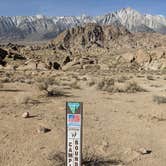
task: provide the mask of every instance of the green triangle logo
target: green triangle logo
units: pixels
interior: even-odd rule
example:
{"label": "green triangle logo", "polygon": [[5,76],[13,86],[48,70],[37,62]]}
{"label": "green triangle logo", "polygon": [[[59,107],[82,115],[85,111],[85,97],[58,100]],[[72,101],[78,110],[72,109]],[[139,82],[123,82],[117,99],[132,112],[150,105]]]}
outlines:
{"label": "green triangle logo", "polygon": [[75,114],[80,106],[80,103],[68,103],[68,106],[73,114]]}

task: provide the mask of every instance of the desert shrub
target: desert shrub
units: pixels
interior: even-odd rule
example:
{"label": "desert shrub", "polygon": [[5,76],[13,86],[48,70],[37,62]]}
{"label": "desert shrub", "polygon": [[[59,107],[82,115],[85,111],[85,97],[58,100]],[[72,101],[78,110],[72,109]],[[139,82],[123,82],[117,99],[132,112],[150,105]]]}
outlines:
{"label": "desert shrub", "polygon": [[166,97],[162,96],[153,96],[153,101],[157,103],[158,104],[165,104],[166,102]]}
{"label": "desert shrub", "polygon": [[37,79],[38,85],[39,90],[43,91],[43,90],[47,91],[48,87],[54,85],[58,85],[61,83],[59,81],[54,79],[53,77],[48,77],[50,78],[39,78]]}
{"label": "desert shrub", "polygon": [[152,119],[153,120],[162,121],[166,121],[166,119],[162,116],[164,115],[161,115],[157,116],[152,116],[151,120]]}
{"label": "desert shrub", "polygon": [[33,82],[34,81],[30,79],[26,79],[25,78],[24,83],[28,84],[32,84]]}
{"label": "desert shrub", "polygon": [[95,80],[91,80],[87,82],[88,86],[90,86],[90,87],[94,85],[95,85]]}
{"label": "desert shrub", "polygon": [[22,104],[26,105],[30,104],[33,105],[40,103],[39,101],[32,96],[28,95],[23,95],[25,94],[18,96],[17,95],[15,99],[16,101],[17,106],[18,105]]}
{"label": "desert shrub", "polygon": [[115,82],[114,79],[110,78],[104,78],[100,80],[97,84],[97,89],[100,90],[112,92],[114,89]]}
{"label": "desert shrub", "polygon": [[41,82],[43,83],[39,83],[38,86],[39,90],[43,91],[47,91],[48,87],[49,86],[47,82]]}
{"label": "desert shrub", "polygon": [[5,77],[1,80],[1,82],[6,83],[7,83],[11,82],[11,78]]}
{"label": "desert shrub", "polygon": [[44,83],[39,83],[38,86],[39,90],[44,91],[45,91],[47,96],[50,97],[56,97],[65,96],[65,92],[59,89],[58,88],[58,87],[51,86],[46,82],[42,82]]}
{"label": "desert shrub", "polygon": [[74,89],[81,89],[77,81],[74,81],[74,82],[70,84],[70,87]]}
{"label": "desert shrub", "polygon": [[128,82],[125,87],[123,91],[123,92],[130,93],[142,92],[146,92],[146,90],[140,86],[135,82]]}
{"label": "desert shrub", "polygon": [[47,78],[43,77],[41,78],[37,78],[36,82],[37,81],[39,83],[45,83],[49,85],[59,85],[59,81],[57,80],[54,79],[56,78],[50,77]]}
{"label": "desert shrub", "polygon": [[105,166],[116,165],[120,165],[124,163],[120,160],[115,158],[109,158],[102,155],[97,154],[96,151],[92,151],[94,152],[87,150],[86,151],[84,150],[83,158],[82,163],[83,166]]}
{"label": "desert shrub", "polygon": [[21,104],[25,104],[25,105],[29,103],[31,99],[31,97],[29,96],[24,96],[26,97],[22,97],[19,99],[20,103]]}
{"label": "desert shrub", "polygon": [[[98,155],[93,152],[84,152],[83,155],[82,166],[102,166],[119,165],[123,165],[124,163],[120,160],[115,158],[113,159],[108,159],[107,157],[100,155]],[[64,166],[65,164],[65,153],[61,152],[52,152],[48,155],[47,159],[54,165],[60,166]]]}
{"label": "desert shrub", "polygon": [[74,74],[72,76],[73,79],[79,80],[79,76]]}
{"label": "desert shrub", "polygon": [[65,161],[66,161],[65,157],[65,153],[63,152],[51,152],[48,156],[47,158],[52,164],[53,165],[61,166],[65,166]]}
{"label": "desert shrub", "polygon": [[146,92],[146,90],[140,86],[135,82],[127,82],[125,86],[123,87],[119,87],[117,83],[116,85],[114,79],[110,78],[105,78],[101,80],[100,80],[97,85],[97,89],[104,91],[116,93],[131,93],[142,92]]}
{"label": "desert shrub", "polygon": [[87,79],[88,78],[84,77],[83,76],[82,81],[87,81]]}
{"label": "desert shrub", "polygon": [[146,78],[149,80],[154,80],[154,77],[152,75],[148,75]]}
{"label": "desert shrub", "polygon": [[58,97],[65,96],[65,92],[61,90],[54,87],[50,88],[47,90],[47,93],[48,97]]}
{"label": "desert shrub", "polygon": [[153,85],[150,85],[150,87],[153,87],[158,88],[163,86],[161,85],[155,84],[151,84]]}
{"label": "desert shrub", "polygon": [[14,82],[16,82],[25,83],[27,79],[25,78],[27,77],[22,76],[18,76],[14,78],[13,81]]}
{"label": "desert shrub", "polygon": [[50,85],[59,85],[59,81],[57,80],[54,79],[56,78],[50,77],[45,81]]}
{"label": "desert shrub", "polygon": [[12,74],[13,73],[7,72],[5,73],[6,77],[10,78]]}
{"label": "desert shrub", "polygon": [[129,80],[129,78],[125,76],[121,76],[117,78],[117,82],[122,83],[123,83],[128,80]]}

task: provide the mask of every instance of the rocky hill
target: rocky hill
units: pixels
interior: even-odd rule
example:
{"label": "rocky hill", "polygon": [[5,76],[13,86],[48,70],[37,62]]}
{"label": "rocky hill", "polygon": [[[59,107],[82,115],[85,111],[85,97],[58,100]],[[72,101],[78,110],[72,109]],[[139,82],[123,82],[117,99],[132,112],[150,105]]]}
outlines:
{"label": "rocky hill", "polygon": [[130,8],[124,8],[124,9],[111,13],[101,16],[94,17],[82,15],[83,16],[75,16],[51,17],[39,15],[35,16],[16,16],[8,17],[0,16],[0,36],[1,42],[8,41],[17,41],[21,40],[30,41],[35,41],[51,39],[55,37],[59,34],[65,30],[75,26],[82,25],[86,23],[97,23],[102,25],[119,24],[124,26],[131,32],[153,32],[166,33],[166,18],[163,16],[156,15],[158,16],[149,15],[149,14],[144,15]]}
{"label": "rocky hill", "polygon": [[51,69],[52,67],[57,70],[61,69],[64,70],[75,70],[79,69],[98,70],[98,69],[105,70],[131,71],[132,70],[166,70],[166,35],[161,34],[157,33],[132,33],[126,28],[122,25],[116,22],[110,25],[103,25],[95,23],[90,23],[73,27],[63,32],[54,39],[48,43],[31,45],[27,46],[23,45],[7,44],[9,45],[2,44],[0,47],[3,49],[0,54],[1,54],[0,64],[6,68],[15,68],[16,65],[18,69],[25,69],[30,68],[37,69]]}
{"label": "rocky hill", "polygon": [[150,69],[155,70],[162,69],[166,67],[166,35],[155,33],[138,33],[134,34],[130,32],[130,31],[120,24],[102,25],[94,23],[90,23],[83,26],[78,26],[74,28],[69,29],[62,33],[49,43],[49,47],[55,50],[59,57],[63,57],[67,53],[72,59],[79,58],[77,59],[88,57],[93,58],[97,58],[100,63],[109,66],[113,68],[117,68],[118,67],[122,69],[124,65],[125,66],[131,67],[136,65],[137,69]]}
{"label": "rocky hill", "polygon": [[88,49],[94,46],[101,48],[109,48],[112,43],[118,40],[119,37],[129,37],[133,35],[126,29],[126,28],[121,25],[113,25],[115,24],[102,26],[99,24],[94,23],[90,23],[83,26],[78,26],[74,28],[69,29],[62,33],[54,39],[51,43],[51,45],[60,47],[58,48],[61,49],[72,49],[75,47],[84,49]]}

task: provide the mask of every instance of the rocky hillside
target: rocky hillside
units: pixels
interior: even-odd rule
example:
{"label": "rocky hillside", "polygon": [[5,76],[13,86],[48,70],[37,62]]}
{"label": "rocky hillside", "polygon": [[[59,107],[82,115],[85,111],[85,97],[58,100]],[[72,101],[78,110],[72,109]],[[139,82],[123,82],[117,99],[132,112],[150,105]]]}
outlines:
{"label": "rocky hillside", "polygon": [[63,32],[59,35],[53,40],[48,42],[49,43],[30,45],[30,46],[10,44],[6,45],[4,44],[0,45],[0,64],[2,68],[24,70],[26,69],[33,70],[39,69],[44,70],[50,69],[63,70],[70,70],[74,71],[78,69],[81,70],[83,69],[91,71],[98,70],[128,71],[149,70],[166,70],[166,36],[158,33],[138,33],[134,34],[120,24],[103,25],[94,23],[89,23],[82,26],[73,27]]}
{"label": "rocky hillside", "polygon": [[67,54],[73,59],[82,57],[86,57],[97,58],[102,65],[103,63],[113,68],[117,68],[117,66],[122,69],[124,65],[129,67],[134,66],[138,69],[154,69],[152,70],[164,69],[166,66],[166,36],[161,34],[155,33],[141,33],[133,34],[123,26],[121,24],[117,25],[118,24],[107,25],[101,26],[100,24],[90,23],[83,26],[78,26],[65,31],[49,43],[49,48],[56,50],[55,52],[61,57],[66,54]]}
{"label": "rocky hillside", "polygon": [[5,41],[9,41],[13,40],[14,41],[19,40],[32,41],[45,40],[50,39],[55,37],[62,32],[67,29],[73,27],[77,25],[82,25],[86,23],[97,23],[103,25],[109,25],[113,23],[118,25],[120,24],[126,27],[129,31],[134,32],[153,32],[166,33],[166,18],[162,16],[160,16],[144,15],[130,8],[125,8],[121,10],[106,15],[94,17],[84,15],[76,17],[77,16],[50,17],[38,15],[36,16],[19,16],[7,17],[1,16],[0,19],[0,36],[1,42]]}
{"label": "rocky hillside", "polygon": [[83,26],[78,26],[74,28],[69,29],[62,33],[51,42],[50,45],[55,46],[62,50],[69,50],[74,48],[76,49],[80,48],[81,49],[89,49],[92,47],[105,48],[103,49],[107,48],[109,49],[111,45],[117,41],[121,37],[125,37],[130,38],[132,35],[126,28],[121,25],[113,25],[115,24],[102,26],[99,24],[94,23],[90,23]]}

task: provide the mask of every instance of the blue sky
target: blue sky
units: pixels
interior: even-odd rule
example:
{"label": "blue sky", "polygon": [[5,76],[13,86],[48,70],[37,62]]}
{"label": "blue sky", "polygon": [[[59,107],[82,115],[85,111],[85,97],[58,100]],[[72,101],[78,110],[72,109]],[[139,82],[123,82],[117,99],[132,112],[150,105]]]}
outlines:
{"label": "blue sky", "polygon": [[61,15],[69,16],[85,14],[94,16],[96,15],[100,15],[115,11],[125,7],[131,7],[143,13],[156,14],[160,14],[166,16],[166,0],[0,0],[0,14],[1,16],[24,15],[33,15],[40,14],[52,16],[63,16]]}

